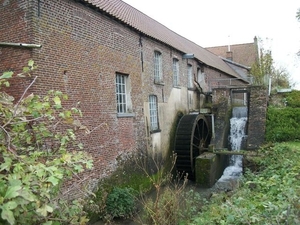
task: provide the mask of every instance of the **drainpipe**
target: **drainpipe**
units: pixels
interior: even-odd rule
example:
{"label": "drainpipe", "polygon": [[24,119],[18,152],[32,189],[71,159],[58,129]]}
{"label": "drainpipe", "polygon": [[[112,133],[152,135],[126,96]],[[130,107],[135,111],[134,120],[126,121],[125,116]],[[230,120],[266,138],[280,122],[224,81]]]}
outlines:
{"label": "drainpipe", "polygon": [[7,46],[18,47],[33,48],[40,48],[43,46],[38,44],[34,44],[18,43],[2,42],[1,43],[0,41],[0,46]]}

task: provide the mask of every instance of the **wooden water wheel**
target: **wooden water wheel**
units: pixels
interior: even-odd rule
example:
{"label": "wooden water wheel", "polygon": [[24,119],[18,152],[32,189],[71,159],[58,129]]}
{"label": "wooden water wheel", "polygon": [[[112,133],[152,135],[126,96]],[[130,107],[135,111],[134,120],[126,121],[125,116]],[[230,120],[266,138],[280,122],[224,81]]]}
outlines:
{"label": "wooden water wheel", "polygon": [[188,179],[194,180],[195,176],[195,161],[196,157],[203,153],[203,152],[208,150],[208,146],[210,142],[211,136],[211,132],[209,124],[205,116],[201,114],[189,114],[183,116],[180,120],[176,130],[174,151],[177,155],[176,162],[176,167],[179,174],[183,175],[188,174]]}

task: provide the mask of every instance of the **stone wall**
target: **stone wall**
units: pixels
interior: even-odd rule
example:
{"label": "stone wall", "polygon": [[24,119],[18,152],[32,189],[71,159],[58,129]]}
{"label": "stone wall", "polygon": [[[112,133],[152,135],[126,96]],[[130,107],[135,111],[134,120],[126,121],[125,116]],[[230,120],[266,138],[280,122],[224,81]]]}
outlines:
{"label": "stone wall", "polygon": [[258,148],[264,143],[265,139],[266,120],[267,106],[267,102],[268,98],[267,91],[265,87],[258,86],[254,86],[249,89],[250,90],[249,95],[249,101],[248,116],[249,114],[248,121],[248,131],[247,146],[247,150],[254,150]]}

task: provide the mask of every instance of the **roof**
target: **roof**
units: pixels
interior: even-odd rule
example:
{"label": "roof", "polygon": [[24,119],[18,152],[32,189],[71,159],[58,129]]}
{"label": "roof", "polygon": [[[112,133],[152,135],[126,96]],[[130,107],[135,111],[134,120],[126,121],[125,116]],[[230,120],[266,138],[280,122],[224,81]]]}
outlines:
{"label": "roof", "polygon": [[[233,61],[246,66],[251,67],[258,59],[258,51],[257,40],[255,36],[253,43],[249,43],[239,44],[230,45],[230,52],[232,52],[232,59]],[[215,46],[213,47],[207,47],[206,49],[219,56],[227,59],[227,55],[229,46]]]}
{"label": "roof", "polygon": [[225,62],[226,63],[244,80],[245,80],[251,83],[250,80],[251,78],[249,76],[249,72],[251,68],[237,63],[235,62],[221,57]]}
{"label": "roof", "polygon": [[143,13],[126,3],[120,0],[84,0],[82,1],[91,5],[113,17],[119,20],[138,31],[146,35],[170,46],[184,53],[193,53],[195,58],[207,65],[215,68],[235,77],[239,77],[239,75],[226,64],[221,58],[191,41],[176,33],[160,23]]}

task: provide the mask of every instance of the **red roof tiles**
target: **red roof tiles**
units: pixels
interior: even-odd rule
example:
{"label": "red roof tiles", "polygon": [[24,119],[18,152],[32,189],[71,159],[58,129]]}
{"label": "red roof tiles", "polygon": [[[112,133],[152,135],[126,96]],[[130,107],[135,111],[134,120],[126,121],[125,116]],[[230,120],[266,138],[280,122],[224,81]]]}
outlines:
{"label": "red roof tiles", "polygon": [[150,17],[136,9],[128,4],[120,0],[83,0],[86,2],[96,7],[110,15],[118,19],[133,28],[142,33],[166,44],[184,53],[193,53],[196,58],[205,64],[220,70],[226,73],[235,77],[239,77],[237,73],[230,68],[223,60],[209,51],[205,49],[191,41],[179,35]]}

